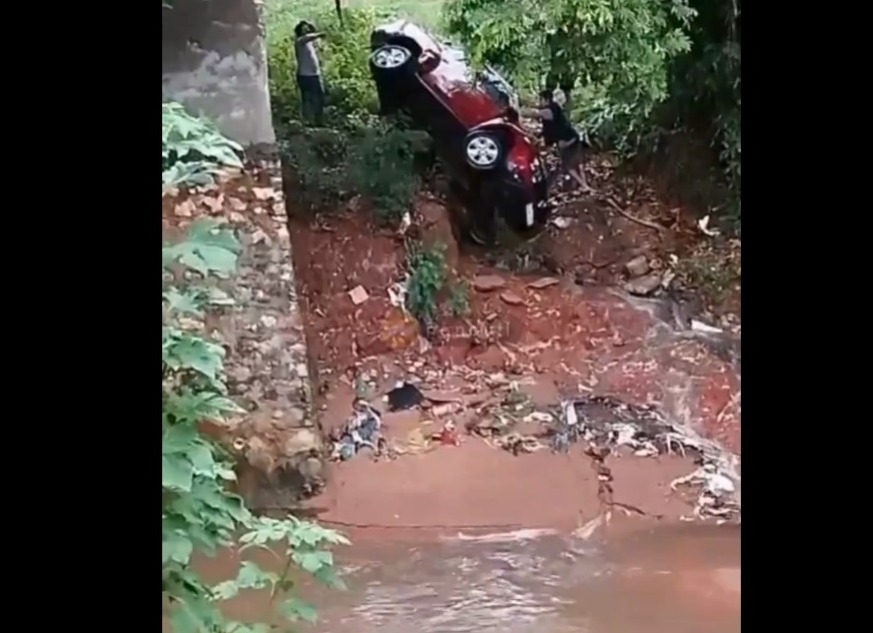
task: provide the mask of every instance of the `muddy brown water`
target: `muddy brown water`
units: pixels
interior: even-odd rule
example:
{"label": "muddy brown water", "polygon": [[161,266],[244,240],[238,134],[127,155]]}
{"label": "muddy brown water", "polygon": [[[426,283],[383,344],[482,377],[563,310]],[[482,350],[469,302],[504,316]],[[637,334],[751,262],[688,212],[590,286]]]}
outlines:
{"label": "muddy brown water", "polygon": [[[470,633],[732,633],[740,630],[740,540],[738,527],[679,525],[634,532],[602,542],[552,535],[518,540],[505,536],[473,540],[444,537],[427,543],[355,538],[355,544],[336,553],[350,590],[343,592],[320,590],[306,592],[319,609],[319,623],[299,630],[320,633]],[[266,618],[266,597],[253,594],[237,599],[229,606],[228,615],[244,619]],[[226,556],[208,561],[202,566],[208,576],[229,577],[237,562]]]}

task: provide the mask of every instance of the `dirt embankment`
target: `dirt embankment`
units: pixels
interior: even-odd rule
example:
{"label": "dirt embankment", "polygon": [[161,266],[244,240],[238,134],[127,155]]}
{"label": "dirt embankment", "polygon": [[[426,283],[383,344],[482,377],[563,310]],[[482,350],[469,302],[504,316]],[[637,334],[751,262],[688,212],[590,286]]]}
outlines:
{"label": "dirt embankment", "polygon": [[[655,521],[712,516],[708,509],[722,507],[705,496],[730,490],[731,499],[739,501],[738,459],[727,459],[740,453],[740,393],[738,244],[714,235],[678,208],[664,206],[640,179],[614,184],[608,163],[600,162],[594,180],[602,195],[586,200],[565,199],[548,231],[535,242],[489,253],[449,244],[447,257],[456,288],[468,287],[463,317],[447,308],[428,341],[395,299],[404,282],[404,242],[371,222],[365,208],[290,220],[295,267],[315,374],[322,427],[339,438],[354,412],[355,401],[368,401],[381,415],[379,454],[366,448],[334,466],[326,494],[312,501],[323,520],[345,525],[447,530],[533,526],[590,527],[605,515]],[[586,432],[567,444],[567,453],[550,451],[567,415],[558,404],[572,397],[616,403],[638,416],[658,416],[658,432],[645,431],[646,423],[624,416],[607,421],[585,418]],[[735,257],[737,265],[719,295],[688,291],[695,258],[703,251]],[[449,241],[448,215],[438,201],[422,198],[416,219],[426,235]],[[409,410],[390,411],[384,396],[400,381],[408,381],[424,394],[424,400]],[[715,459],[712,445],[698,451],[692,444],[710,440],[725,448]],[[712,460],[729,463],[730,482]],[[735,520],[738,513],[725,510],[721,520]],[[678,432],[688,441],[673,444]],[[595,438],[598,423],[607,431]]]}

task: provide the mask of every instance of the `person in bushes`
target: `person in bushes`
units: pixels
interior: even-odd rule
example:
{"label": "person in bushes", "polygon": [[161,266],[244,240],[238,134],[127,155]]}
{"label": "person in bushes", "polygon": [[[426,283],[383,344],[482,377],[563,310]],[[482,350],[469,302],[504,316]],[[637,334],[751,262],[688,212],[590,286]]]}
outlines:
{"label": "person in bushes", "polygon": [[297,63],[297,82],[301,97],[301,113],[304,120],[319,124],[324,110],[325,94],[320,62],[316,45],[317,40],[324,37],[323,33],[317,31],[313,24],[307,21],[301,21],[295,27],[295,52]]}
{"label": "person in bushes", "polygon": [[581,191],[589,193],[593,191],[587,181],[584,170],[584,156],[585,142],[570,122],[563,108],[554,99],[552,90],[547,89],[540,92],[538,107],[531,109],[523,108],[523,114],[528,117],[540,119],[542,123],[543,139],[548,146],[557,146],[562,170],[578,184]]}

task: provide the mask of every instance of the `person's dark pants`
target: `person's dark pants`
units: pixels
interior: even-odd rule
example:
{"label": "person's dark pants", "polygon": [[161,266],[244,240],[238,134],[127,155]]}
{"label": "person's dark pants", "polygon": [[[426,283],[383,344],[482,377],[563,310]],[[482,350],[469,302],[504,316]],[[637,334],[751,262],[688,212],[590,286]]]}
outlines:
{"label": "person's dark pants", "polygon": [[317,123],[321,121],[323,113],[325,100],[325,95],[322,78],[318,76],[313,76],[297,75],[297,81],[301,97],[301,113],[304,120]]}

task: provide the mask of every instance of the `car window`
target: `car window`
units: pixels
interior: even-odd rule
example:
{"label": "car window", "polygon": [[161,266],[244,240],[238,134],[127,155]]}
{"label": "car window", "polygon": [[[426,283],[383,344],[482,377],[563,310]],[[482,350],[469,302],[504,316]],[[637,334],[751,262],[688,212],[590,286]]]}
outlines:
{"label": "car window", "polygon": [[479,74],[480,85],[491,98],[503,108],[509,107],[518,108],[518,99],[515,92],[507,81],[496,71],[491,67],[485,64],[485,67]]}

